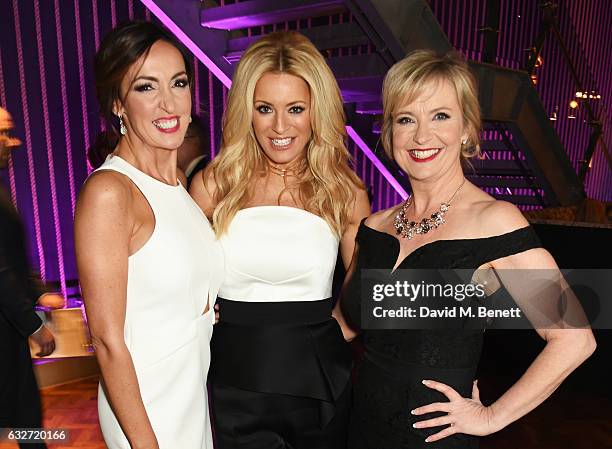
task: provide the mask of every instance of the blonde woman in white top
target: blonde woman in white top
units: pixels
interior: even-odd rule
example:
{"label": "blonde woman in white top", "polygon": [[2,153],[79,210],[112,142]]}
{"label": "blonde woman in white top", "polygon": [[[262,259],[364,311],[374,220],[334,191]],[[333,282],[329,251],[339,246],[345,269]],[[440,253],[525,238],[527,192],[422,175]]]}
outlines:
{"label": "blonde woman in white top", "polygon": [[223,140],[220,154],[192,184],[191,191],[198,204],[211,216],[226,256],[226,277],[219,293],[220,317],[213,339],[211,373],[213,413],[217,448],[338,448],[344,446],[350,399],[350,380],[351,354],[332,315],[331,282],[339,248],[345,267],[349,264],[353,252],[355,233],[360,220],[369,214],[369,205],[363,185],[348,165],[349,156],[344,143],[346,136],[341,96],[335,79],[320,53],[306,37],[294,32],[280,32],[264,36],[246,51],[236,69],[223,123]]}

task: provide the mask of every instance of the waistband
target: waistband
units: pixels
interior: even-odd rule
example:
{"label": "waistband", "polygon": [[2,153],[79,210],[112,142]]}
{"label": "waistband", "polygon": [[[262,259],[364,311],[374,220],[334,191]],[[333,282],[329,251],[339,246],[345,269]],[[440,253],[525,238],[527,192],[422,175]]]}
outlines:
{"label": "waistband", "polygon": [[245,325],[255,325],[264,326],[277,325],[321,323],[330,320],[332,308],[332,298],[310,301],[293,301],[271,302],[260,301],[254,302],[240,301],[218,298],[216,302],[219,306],[219,316],[220,322]]}
{"label": "waistband", "polygon": [[369,350],[365,350],[364,359],[375,366],[381,369],[388,375],[393,378],[400,380],[408,380],[413,379],[419,382],[424,379],[429,379],[434,380],[451,385],[455,385],[465,383],[466,379],[470,381],[473,379],[477,368],[476,366],[471,367],[451,368],[434,367],[422,364],[409,362],[398,360],[383,354]]}

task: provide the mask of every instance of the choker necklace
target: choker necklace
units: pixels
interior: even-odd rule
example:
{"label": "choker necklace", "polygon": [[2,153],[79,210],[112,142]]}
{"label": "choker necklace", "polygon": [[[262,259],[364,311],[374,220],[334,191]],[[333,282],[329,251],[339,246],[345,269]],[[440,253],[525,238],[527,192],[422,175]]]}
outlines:
{"label": "choker necklace", "polygon": [[394,226],[397,235],[399,235],[403,238],[407,238],[411,240],[415,234],[426,234],[431,230],[437,228],[445,223],[444,216],[449,209],[454,198],[464,185],[466,180],[464,177],[464,180],[448,201],[441,203],[439,210],[433,213],[430,218],[423,218],[420,222],[408,221],[405,216],[408,208],[412,203],[412,195],[407,199],[405,204],[399,211],[394,220]]}
{"label": "choker necklace", "polygon": [[295,173],[297,171],[295,170],[290,168],[286,169],[281,169],[269,164],[269,168],[270,172],[279,176],[283,178],[284,179],[287,175],[287,174],[291,175]]}
{"label": "choker necklace", "polygon": [[283,192],[287,191],[295,204],[299,204],[296,200],[292,192],[287,184],[287,177],[290,176],[297,178],[304,172],[306,168],[306,164],[304,158],[303,160],[298,161],[287,168],[282,169],[275,166],[269,161],[267,161],[267,165],[270,173],[280,176],[283,180],[284,188],[279,195],[277,201],[277,202],[280,207],[281,197]]}
{"label": "choker necklace", "polygon": [[305,167],[304,161],[302,160],[297,162],[286,168],[280,168],[274,165],[269,161],[266,162],[270,172],[281,177],[286,185],[286,177],[290,176],[297,177],[304,171]]}

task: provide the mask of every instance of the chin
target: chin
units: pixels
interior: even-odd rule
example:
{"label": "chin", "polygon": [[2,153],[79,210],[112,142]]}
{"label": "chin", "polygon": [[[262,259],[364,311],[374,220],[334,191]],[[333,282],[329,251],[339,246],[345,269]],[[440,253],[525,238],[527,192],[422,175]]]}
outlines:
{"label": "chin", "polygon": [[286,152],[271,149],[267,149],[265,152],[266,155],[271,162],[278,164],[285,164],[290,163],[294,161],[300,157],[302,153]]}
{"label": "chin", "polygon": [[156,147],[166,150],[176,150],[182,143],[184,139],[172,138],[174,139],[170,139],[158,140],[156,143]]}

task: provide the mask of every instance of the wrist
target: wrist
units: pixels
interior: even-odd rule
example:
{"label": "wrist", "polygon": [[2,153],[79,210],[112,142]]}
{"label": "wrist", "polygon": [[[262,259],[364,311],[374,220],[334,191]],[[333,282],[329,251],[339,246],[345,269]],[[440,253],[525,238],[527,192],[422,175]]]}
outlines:
{"label": "wrist", "polygon": [[500,406],[499,402],[496,402],[487,407],[489,414],[489,424],[492,430],[492,433],[500,430],[506,427],[510,422],[508,415],[504,407]]}

